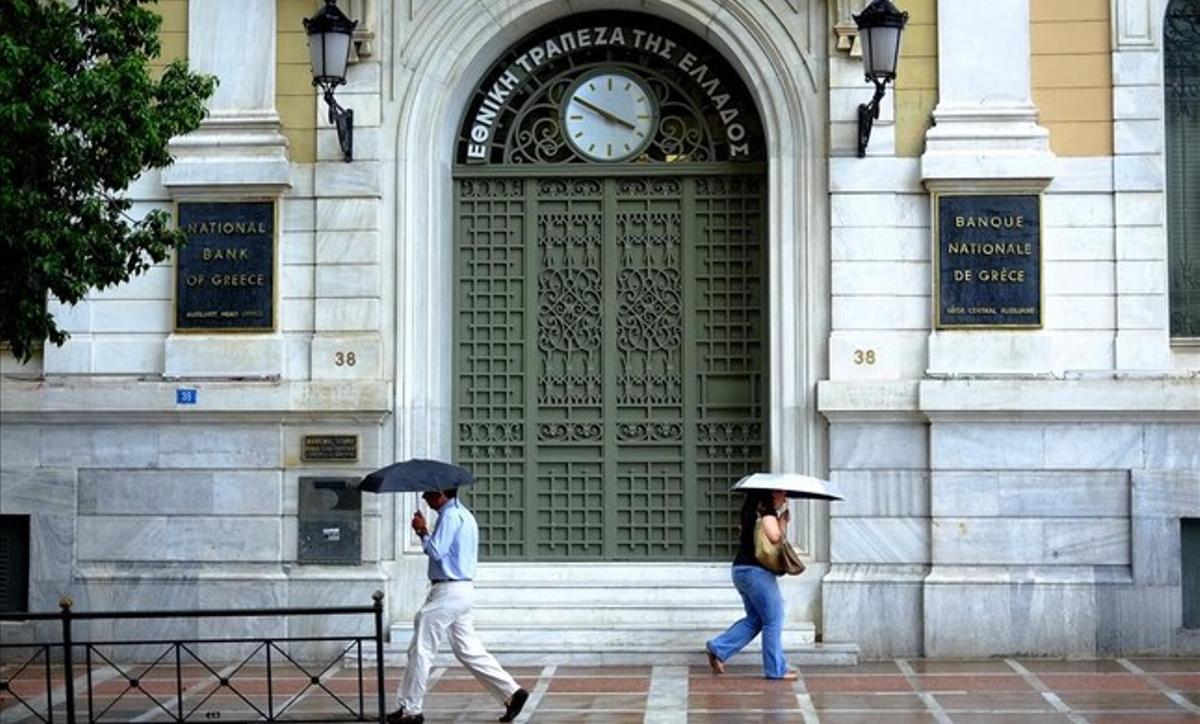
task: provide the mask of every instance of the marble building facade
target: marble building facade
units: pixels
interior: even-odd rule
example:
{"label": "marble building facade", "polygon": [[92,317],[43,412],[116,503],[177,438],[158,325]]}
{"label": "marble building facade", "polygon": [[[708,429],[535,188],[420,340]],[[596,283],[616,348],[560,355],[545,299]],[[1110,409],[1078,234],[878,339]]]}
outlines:
{"label": "marble building facade", "polygon": [[[886,96],[865,159],[855,156],[857,106],[869,99],[850,19],[861,0],[571,0],[361,0],[338,3],[361,24],[356,56],[337,98],[355,113],[354,160],[346,164],[310,78],[301,22],[318,4],[298,0],[162,0],[164,46],[221,81],[202,129],[172,142],[175,164],[144,176],[129,190],[141,210],[191,202],[270,199],[275,205],[275,325],[261,332],[182,333],[176,329],[173,263],[56,313],[72,339],[22,365],[5,354],[0,382],[0,514],[29,520],[29,610],[53,610],[66,594],[82,609],[368,604],[372,590],[384,590],[395,645],[423,596],[425,561],[407,526],[412,497],[362,497],[360,562],[322,566],[299,559],[301,478],[354,477],[399,458],[455,456],[455,153],[461,125],[480,82],[505,51],[539,28],[591,11],[619,10],[651,16],[700,37],[734,69],[757,106],[765,144],[768,468],[828,477],[846,502],[795,505],[792,536],[810,568],[785,584],[793,651],[856,651],[860,657],[1200,652],[1200,629],[1187,628],[1185,522],[1200,519],[1200,344],[1170,331],[1163,36],[1169,0],[912,0],[897,84]],[[935,194],[1036,194],[1040,199],[1042,325],[1033,329],[947,329],[933,324]],[[563,601],[528,631],[505,630],[498,611],[493,642],[509,634],[552,652],[558,630],[578,631],[580,601],[669,619],[678,612],[678,579],[698,581],[686,605],[730,604],[725,562],[608,561],[563,567],[540,563],[486,562],[479,590],[524,575],[532,596]],[[355,435],[360,449],[353,462],[311,462],[302,453],[304,435]],[[670,654],[695,653],[704,625],[680,624],[659,646]],[[632,650],[594,630],[578,633],[575,653]],[[179,388],[195,390],[197,404],[178,404]],[[326,629],[306,622],[289,633]]]}

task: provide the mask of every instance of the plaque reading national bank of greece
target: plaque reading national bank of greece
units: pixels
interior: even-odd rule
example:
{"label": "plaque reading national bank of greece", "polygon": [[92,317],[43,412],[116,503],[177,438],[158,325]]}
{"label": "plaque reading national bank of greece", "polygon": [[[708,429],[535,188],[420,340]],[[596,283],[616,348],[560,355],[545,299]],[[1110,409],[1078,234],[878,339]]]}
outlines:
{"label": "plaque reading national bank of greece", "polygon": [[935,328],[1040,328],[1042,323],[1040,199],[1038,195],[940,195],[936,197],[935,312]]}
{"label": "plaque reading national bank of greece", "polygon": [[271,330],[274,326],[274,284],[275,226],[274,202],[178,202],[178,224],[189,240],[177,253],[176,300],[176,330],[219,331]]}

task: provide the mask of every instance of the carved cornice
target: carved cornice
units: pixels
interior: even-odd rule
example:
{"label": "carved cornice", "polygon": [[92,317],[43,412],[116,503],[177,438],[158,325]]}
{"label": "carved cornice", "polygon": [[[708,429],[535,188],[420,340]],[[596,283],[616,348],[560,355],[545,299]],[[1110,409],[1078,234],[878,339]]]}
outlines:
{"label": "carved cornice", "polygon": [[831,16],[834,20],[833,30],[836,37],[836,49],[846,53],[853,58],[860,58],[862,53],[857,27],[851,15],[861,12],[869,0],[831,0]]}
{"label": "carved cornice", "polygon": [[371,56],[375,53],[376,29],[378,22],[378,15],[377,0],[349,0],[346,10],[347,16],[359,22],[353,33],[353,41],[349,62],[354,63]]}

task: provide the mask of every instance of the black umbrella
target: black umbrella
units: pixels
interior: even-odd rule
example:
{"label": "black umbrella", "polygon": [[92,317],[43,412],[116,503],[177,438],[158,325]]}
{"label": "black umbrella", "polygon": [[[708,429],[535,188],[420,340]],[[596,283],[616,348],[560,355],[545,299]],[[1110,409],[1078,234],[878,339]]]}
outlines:
{"label": "black umbrella", "polygon": [[375,471],[364,477],[359,486],[360,491],[375,493],[440,491],[467,486],[475,481],[474,475],[467,469],[454,465],[438,461],[422,459],[412,459],[404,462],[398,462]]}

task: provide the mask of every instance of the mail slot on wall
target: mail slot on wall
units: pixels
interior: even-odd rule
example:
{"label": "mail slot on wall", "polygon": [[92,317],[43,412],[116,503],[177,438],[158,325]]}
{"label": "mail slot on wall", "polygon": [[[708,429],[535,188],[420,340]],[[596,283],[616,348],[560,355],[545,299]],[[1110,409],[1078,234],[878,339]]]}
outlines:
{"label": "mail slot on wall", "polygon": [[357,564],[361,562],[361,495],[355,478],[301,477],[299,483],[298,563]]}

